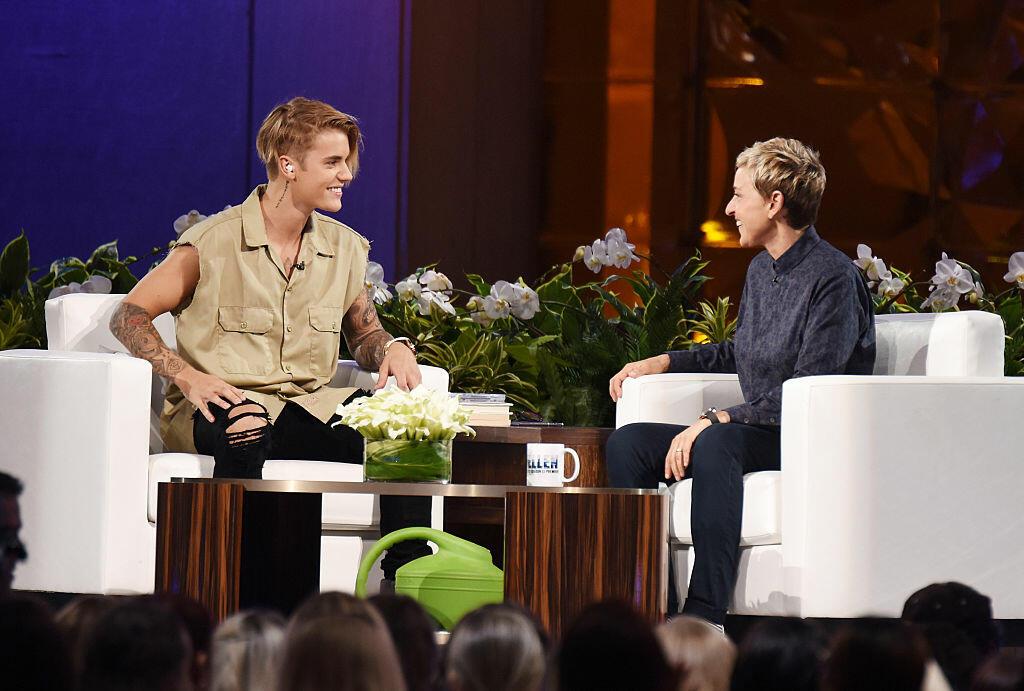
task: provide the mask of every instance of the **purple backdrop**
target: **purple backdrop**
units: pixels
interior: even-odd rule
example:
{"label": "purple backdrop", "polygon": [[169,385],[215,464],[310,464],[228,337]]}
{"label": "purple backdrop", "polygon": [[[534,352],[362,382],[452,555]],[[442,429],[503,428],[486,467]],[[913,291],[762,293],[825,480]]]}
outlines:
{"label": "purple backdrop", "polygon": [[324,100],[359,118],[367,139],[359,173],[337,216],[373,241],[372,257],[392,276],[404,194],[399,185],[402,137],[402,0],[188,0],[136,3],[108,0],[87,3],[42,0],[32,3],[6,3],[0,31],[0,62],[3,66],[0,158],[7,171],[0,189],[0,244],[26,229],[35,266],[45,269],[51,259],[70,254],[86,257],[97,244],[117,237],[122,253],[140,254],[173,238],[172,220],[193,208],[207,214],[239,201],[266,176],[254,149],[255,134],[264,115],[276,104],[299,94]]}

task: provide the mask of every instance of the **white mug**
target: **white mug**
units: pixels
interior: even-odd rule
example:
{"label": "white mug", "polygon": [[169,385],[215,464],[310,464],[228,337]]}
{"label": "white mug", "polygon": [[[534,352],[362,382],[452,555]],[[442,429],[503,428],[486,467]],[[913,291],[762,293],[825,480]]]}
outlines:
{"label": "white mug", "polygon": [[[579,457],[576,451],[559,443],[527,443],[527,486],[560,487],[565,483],[573,481],[578,477],[581,465]],[[564,474],[566,451],[575,459],[575,468],[573,474],[567,478]]]}

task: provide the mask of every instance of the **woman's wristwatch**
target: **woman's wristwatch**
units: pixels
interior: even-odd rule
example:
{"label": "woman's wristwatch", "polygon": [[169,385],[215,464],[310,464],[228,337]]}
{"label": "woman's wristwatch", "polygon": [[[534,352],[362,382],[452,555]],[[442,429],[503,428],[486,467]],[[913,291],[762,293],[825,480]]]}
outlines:
{"label": "woman's wristwatch", "polygon": [[700,415],[698,419],[706,419],[712,424],[716,424],[721,422],[717,414],[718,412],[717,407],[709,407],[703,411]]}
{"label": "woman's wristwatch", "polygon": [[386,356],[390,347],[397,342],[402,342],[413,354],[415,357],[415,347],[412,341],[407,337],[399,337],[389,340],[383,347],[383,354]]}

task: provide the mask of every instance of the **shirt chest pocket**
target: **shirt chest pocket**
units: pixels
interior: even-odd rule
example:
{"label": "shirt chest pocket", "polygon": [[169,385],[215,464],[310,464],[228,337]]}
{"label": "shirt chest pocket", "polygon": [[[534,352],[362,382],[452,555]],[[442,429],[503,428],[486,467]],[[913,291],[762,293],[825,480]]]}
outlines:
{"label": "shirt chest pocket", "polygon": [[273,327],[274,315],[272,309],[259,307],[221,306],[218,310],[218,338],[216,347],[218,360],[225,372],[236,374],[268,375],[273,369],[273,355],[268,334]]}
{"label": "shirt chest pocket", "polygon": [[309,310],[310,338],[310,370],[316,376],[330,376],[334,373],[339,354],[341,330],[342,310],[341,306],[311,306]]}

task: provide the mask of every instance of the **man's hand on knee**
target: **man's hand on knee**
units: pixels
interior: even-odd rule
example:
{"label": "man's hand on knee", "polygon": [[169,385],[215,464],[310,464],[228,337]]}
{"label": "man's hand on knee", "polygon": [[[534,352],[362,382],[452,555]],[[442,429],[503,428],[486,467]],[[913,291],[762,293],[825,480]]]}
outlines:
{"label": "man's hand on knee", "polygon": [[210,422],[214,422],[214,417],[210,411],[208,404],[212,403],[226,409],[246,401],[243,391],[214,376],[202,372],[192,367],[189,367],[174,377],[174,382],[182,391],[184,395],[203,415]]}

